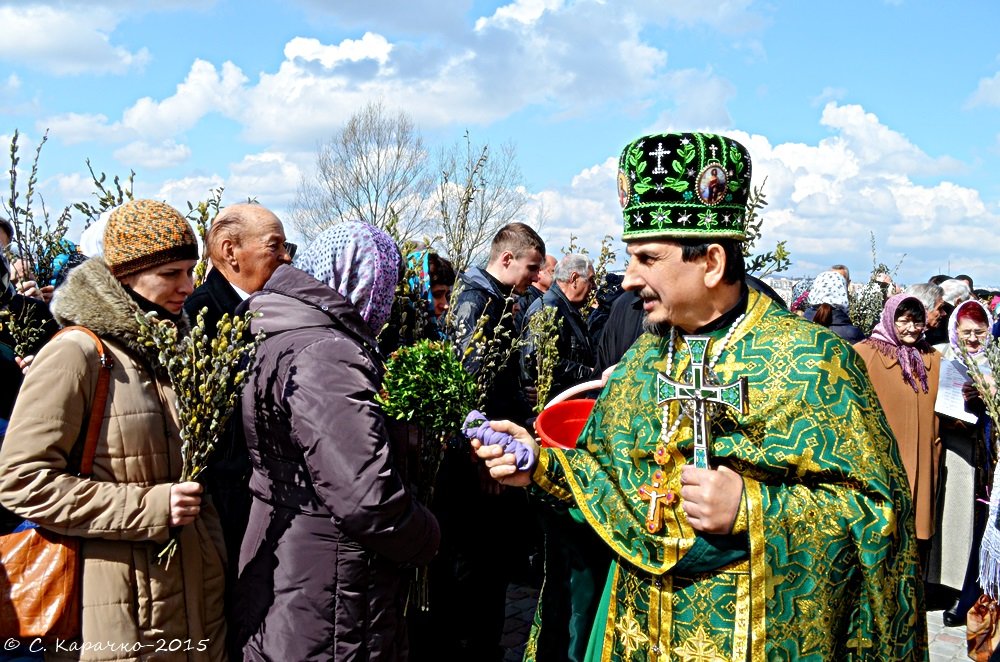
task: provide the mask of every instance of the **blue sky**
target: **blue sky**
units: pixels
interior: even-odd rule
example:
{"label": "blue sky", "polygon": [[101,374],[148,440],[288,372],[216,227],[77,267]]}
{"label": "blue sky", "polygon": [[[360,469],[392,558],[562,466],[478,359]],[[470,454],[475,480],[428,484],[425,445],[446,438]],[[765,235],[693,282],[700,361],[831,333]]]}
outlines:
{"label": "blue sky", "polygon": [[222,184],[231,203],[252,196],[281,214],[291,206],[299,183],[313,168],[316,146],[368,100],[410,113],[431,148],[455,142],[467,129],[475,141],[514,142],[530,201],[525,221],[544,209],[543,235],[552,248],[567,245],[571,232],[594,251],[604,234],[620,235],[615,179],[617,156],[624,143],[645,132],[706,129],[732,135],[750,148],[757,186],[767,178],[764,247],[786,239],[794,261],[789,276],[813,274],[835,262],[847,263],[858,280],[871,269],[870,232],[875,234],[879,261],[899,266],[898,280],[914,283],[938,272],[969,273],[980,283],[1000,284],[997,238],[1000,226],[1000,98],[1000,4],[987,0],[947,3],[904,0],[847,0],[836,3],[734,0],[709,3],[657,0],[517,0],[509,3],[466,0],[282,0],[104,0],[41,2],[0,0],[0,142],[19,129],[26,157],[47,128],[50,134],[40,162],[41,191],[53,209],[90,195],[85,159],[111,175],[136,170],[136,195],[165,199],[182,209]]}

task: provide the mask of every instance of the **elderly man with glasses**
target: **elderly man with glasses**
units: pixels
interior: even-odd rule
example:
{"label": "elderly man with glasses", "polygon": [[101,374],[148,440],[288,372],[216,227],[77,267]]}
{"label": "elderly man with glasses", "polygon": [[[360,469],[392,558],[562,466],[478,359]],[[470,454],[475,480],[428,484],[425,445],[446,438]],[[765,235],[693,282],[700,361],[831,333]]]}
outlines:
{"label": "elderly man with glasses", "polygon": [[[206,246],[212,267],[205,280],[185,302],[184,308],[193,323],[203,309],[210,335],[214,335],[217,322],[225,314],[234,314],[240,304],[252,294],[260,290],[280,265],[291,263],[296,247],[287,242],[282,223],[274,213],[259,204],[242,203],[225,207],[214,220],[206,236]],[[242,424],[238,416],[233,416],[223,433],[207,472],[207,490],[212,496],[221,518],[228,556],[226,604],[227,619],[231,624],[234,606],[229,588],[235,584],[240,548],[247,525],[251,500],[248,484],[251,466]],[[241,657],[239,646],[234,642],[235,628],[230,627],[229,646],[231,656]]]}

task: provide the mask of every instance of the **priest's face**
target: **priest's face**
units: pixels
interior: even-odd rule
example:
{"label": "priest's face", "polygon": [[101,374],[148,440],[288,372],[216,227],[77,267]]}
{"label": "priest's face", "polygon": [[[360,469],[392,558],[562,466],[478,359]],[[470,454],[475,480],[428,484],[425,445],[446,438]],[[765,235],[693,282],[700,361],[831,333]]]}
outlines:
{"label": "priest's face", "polygon": [[659,241],[638,241],[627,244],[627,251],[630,257],[623,282],[624,289],[636,292],[642,300],[646,327],[652,329],[661,328],[665,325],[674,325],[689,333],[704,324],[701,316],[709,291],[705,284],[705,269],[701,260],[683,262],[681,245]]}

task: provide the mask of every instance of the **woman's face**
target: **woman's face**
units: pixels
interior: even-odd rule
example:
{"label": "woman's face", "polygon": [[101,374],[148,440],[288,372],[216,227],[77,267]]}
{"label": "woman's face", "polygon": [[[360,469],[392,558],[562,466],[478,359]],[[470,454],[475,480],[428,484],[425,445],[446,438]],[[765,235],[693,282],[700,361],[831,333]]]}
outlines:
{"label": "woman's face", "polygon": [[988,337],[989,329],[984,325],[978,323],[971,319],[960,319],[956,328],[959,341],[969,353],[977,353],[983,346]]}
{"label": "woman's face", "polygon": [[897,337],[901,344],[909,346],[915,345],[920,339],[923,333],[925,326],[924,320],[913,316],[911,313],[904,313],[896,317],[895,322],[895,328]]}
{"label": "woman's face", "polygon": [[449,309],[450,305],[451,287],[444,284],[431,286],[431,292],[434,303],[434,313],[435,317],[439,318]]}
{"label": "woman's face", "polygon": [[130,287],[138,294],[151,302],[164,308],[175,315],[181,312],[184,302],[194,289],[193,272],[197,260],[179,260],[154,267],[123,277],[122,282]]}

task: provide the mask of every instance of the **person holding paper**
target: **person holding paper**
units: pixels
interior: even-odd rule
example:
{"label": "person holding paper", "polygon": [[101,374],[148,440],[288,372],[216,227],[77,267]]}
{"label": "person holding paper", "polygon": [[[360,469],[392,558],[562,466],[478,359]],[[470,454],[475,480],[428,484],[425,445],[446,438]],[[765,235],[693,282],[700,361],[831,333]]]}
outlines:
{"label": "person holding paper", "polygon": [[[986,422],[983,403],[971,380],[967,379],[959,388],[965,404],[966,415],[949,416],[938,407],[944,456],[941,505],[937,530],[931,555],[931,578],[946,586],[961,589],[961,595],[956,605],[944,612],[943,621],[947,626],[964,625],[968,611],[981,593],[978,583],[979,542],[983,533],[987,511],[986,503],[977,499],[988,499],[987,488],[992,472],[992,454],[987,446]],[[975,299],[959,303],[952,313],[948,323],[949,343],[935,346],[942,352],[942,374],[959,372],[968,375],[968,362],[976,361],[979,366],[992,339],[990,332],[992,320],[987,309]],[[948,388],[943,380],[940,388]]]}
{"label": "person holding paper", "polygon": [[928,344],[924,336],[927,318],[924,306],[914,295],[902,293],[892,296],[886,302],[879,322],[868,339],[853,345],[866,364],[871,380],[895,437],[908,478],[915,511],[916,532],[921,571],[926,570],[931,541],[935,528],[935,510],[941,449],[935,405],[938,392],[941,354]]}

